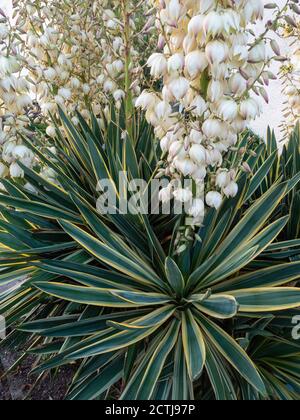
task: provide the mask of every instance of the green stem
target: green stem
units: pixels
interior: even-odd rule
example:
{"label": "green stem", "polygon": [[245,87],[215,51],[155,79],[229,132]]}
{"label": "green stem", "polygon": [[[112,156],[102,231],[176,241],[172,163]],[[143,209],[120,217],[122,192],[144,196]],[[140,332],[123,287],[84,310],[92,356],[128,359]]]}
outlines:
{"label": "green stem", "polygon": [[133,105],[133,101],[131,89],[131,85],[132,83],[130,71],[131,63],[131,40],[130,17],[130,13],[127,4],[127,0],[123,0],[123,11],[124,33],[125,55],[125,108],[126,130],[131,139],[132,137],[132,127]]}

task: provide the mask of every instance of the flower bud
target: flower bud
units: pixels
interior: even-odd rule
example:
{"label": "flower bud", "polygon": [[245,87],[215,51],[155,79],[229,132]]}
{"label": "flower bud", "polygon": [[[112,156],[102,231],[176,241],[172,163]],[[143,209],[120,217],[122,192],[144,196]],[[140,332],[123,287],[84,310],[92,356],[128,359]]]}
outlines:
{"label": "flower bud", "polygon": [[238,184],[233,181],[232,180],[223,190],[223,191],[227,198],[231,197],[233,198],[237,195],[238,191]]}

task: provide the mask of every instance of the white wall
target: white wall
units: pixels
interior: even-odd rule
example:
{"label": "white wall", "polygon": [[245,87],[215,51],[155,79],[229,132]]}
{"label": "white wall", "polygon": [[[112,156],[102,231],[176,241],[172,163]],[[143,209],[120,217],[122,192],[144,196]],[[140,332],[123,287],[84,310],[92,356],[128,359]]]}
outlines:
{"label": "white wall", "polygon": [[[268,92],[270,99],[269,104],[263,103],[263,114],[252,124],[252,128],[257,132],[264,137],[268,125],[275,129],[276,134],[279,141],[282,137],[280,131],[279,126],[283,119],[282,111],[283,107],[284,97],[282,94],[282,87],[279,79],[271,82],[269,87]],[[276,38],[281,47],[282,53],[287,53],[288,49],[288,44],[283,40],[276,36]],[[273,63],[271,70],[276,74],[280,66],[279,64]],[[266,11],[265,21],[272,19],[272,14],[270,11]],[[277,0],[275,1],[278,5],[283,6],[286,2],[286,0]],[[260,31],[264,31],[264,23],[259,26]],[[269,0],[265,0],[265,3],[269,3]]]}
{"label": "white wall", "polygon": [[0,6],[5,12],[9,12],[11,9],[11,0],[0,0]]}

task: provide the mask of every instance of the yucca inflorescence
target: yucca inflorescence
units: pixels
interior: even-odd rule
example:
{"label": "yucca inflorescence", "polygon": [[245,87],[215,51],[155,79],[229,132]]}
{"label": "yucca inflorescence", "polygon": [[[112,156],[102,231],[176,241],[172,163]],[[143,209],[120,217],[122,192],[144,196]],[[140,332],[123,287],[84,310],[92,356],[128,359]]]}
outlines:
{"label": "yucca inflorescence", "polygon": [[[191,225],[201,224],[204,210],[204,201],[210,207],[219,208],[224,197],[235,197],[237,190],[236,176],[242,159],[237,160],[238,166],[229,166],[226,157],[227,153],[235,148],[240,133],[260,114],[261,104],[257,95],[268,101],[267,93],[264,87],[275,77],[268,69],[269,62],[280,54],[272,41],[273,54],[268,51],[269,39],[266,33],[253,35],[252,26],[264,17],[264,5],[262,1],[243,0],[238,2],[209,0],[201,2],[173,0],[154,1],[157,12],[156,24],[160,39],[159,44],[160,51],[151,55],[148,61],[152,77],[163,81],[162,88],[155,92],[146,89],[135,104],[146,111],[146,118],[155,128],[155,132],[166,155],[166,166],[162,173],[172,180],[161,196],[163,202],[173,198],[191,203],[187,214],[192,217]],[[190,177],[193,181],[192,186],[184,191],[176,189],[176,180],[182,177]],[[268,29],[275,28],[285,11],[269,4],[275,9],[274,23]],[[195,188],[195,184],[201,184],[200,188]]]}
{"label": "yucca inflorescence", "polygon": [[[260,113],[257,95],[267,100],[265,87],[274,76],[267,68],[271,59],[284,60],[275,41],[270,42],[272,54],[268,53],[268,31],[277,28],[292,2],[288,0],[282,10],[272,3],[265,6],[274,10],[274,19],[262,34],[253,33],[252,29],[263,14],[262,0],[163,0],[151,2],[66,0],[63,4],[55,0],[30,2],[22,0],[14,3],[15,14],[13,24],[2,14],[0,25],[0,87],[3,100],[1,106],[2,178],[0,200],[0,285],[0,315],[6,319],[7,335],[0,348],[21,348],[23,353],[17,367],[27,353],[37,356],[35,368],[39,380],[49,371],[71,363],[74,372],[67,399],[250,400],[298,400],[300,395],[299,346],[292,323],[299,318],[300,234],[300,137],[298,126],[280,155],[275,137],[269,129],[266,143],[247,130],[247,124]],[[102,211],[103,199],[114,199],[109,211]],[[178,213],[178,202],[186,204],[184,212]],[[161,181],[160,190],[151,188],[156,181]],[[158,41],[159,52],[154,52],[153,42]]]}
{"label": "yucca inflorescence", "polygon": [[[16,159],[22,159],[26,166],[32,167],[37,161],[30,151],[23,145],[22,135],[28,135],[31,123],[42,126],[41,136],[46,132],[51,139],[56,133],[50,117],[58,115],[58,105],[69,112],[75,125],[79,123],[75,114],[76,109],[88,120],[91,109],[102,124],[109,116],[111,100],[119,109],[123,100],[127,102],[129,118],[134,98],[138,96],[143,82],[143,71],[142,66],[147,49],[152,47],[147,35],[151,27],[151,18],[146,4],[124,1],[93,1],[81,0],[60,2],[55,0],[31,2],[23,0],[13,2],[13,16],[10,20],[3,12],[0,25],[1,52],[0,61],[1,117],[0,138],[2,146],[2,160],[0,178],[6,177],[9,173],[13,178],[22,177],[24,173],[16,163]],[[43,174],[53,179],[53,174],[46,168]]]}
{"label": "yucca inflorescence", "polygon": [[284,63],[281,69],[281,77],[283,84],[283,92],[286,98],[286,102],[283,109],[284,113],[284,118],[282,122],[282,130],[285,140],[293,132],[295,125],[299,122],[300,116],[300,66],[299,62],[300,58],[300,49],[299,45],[300,33],[300,7],[296,4],[292,4],[289,15],[287,15],[286,19],[281,26],[281,31],[282,35],[286,40],[290,48],[288,56],[288,61]]}
{"label": "yucca inflorescence", "polygon": [[[290,155],[299,145],[299,135],[295,135],[283,158],[279,158],[275,138],[270,135],[267,146],[253,140],[249,132],[236,147],[243,148],[248,141],[254,153],[244,156],[254,175],[244,174],[237,177],[239,189],[237,197],[225,201],[219,211],[211,208],[198,232],[199,238],[178,256],[174,251],[178,216],[157,214],[98,214],[95,209],[98,196],[97,181],[108,176],[115,190],[121,194],[117,168],[128,168],[128,178],[137,177],[150,181],[157,167],[157,146],[146,123],[135,115],[135,124],[140,127],[135,146],[129,141],[121,140],[126,124],[125,118],[113,118],[105,135],[94,116],[91,128],[78,113],[80,128],[76,128],[65,114],[60,112],[67,139],[56,127],[56,161],[50,152],[41,154],[29,140],[26,145],[58,174],[59,186],[50,183],[38,174],[20,163],[27,181],[35,187],[36,193],[30,193],[15,181],[3,181],[8,194],[1,194],[1,266],[0,284],[12,285],[0,297],[0,309],[11,331],[3,345],[13,346],[17,343],[39,358],[39,365],[34,372],[42,373],[72,362],[76,372],[69,390],[68,399],[224,399],[228,400],[267,399],[297,399],[299,395],[299,375],[290,366],[299,359],[299,347],[291,337],[291,318],[299,314],[300,295],[296,283],[300,275],[299,240],[285,235],[284,231],[290,219],[285,204],[296,191],[300,176],[291,165]],[[21,287],[14,287],[15,278],[22,278]]]}

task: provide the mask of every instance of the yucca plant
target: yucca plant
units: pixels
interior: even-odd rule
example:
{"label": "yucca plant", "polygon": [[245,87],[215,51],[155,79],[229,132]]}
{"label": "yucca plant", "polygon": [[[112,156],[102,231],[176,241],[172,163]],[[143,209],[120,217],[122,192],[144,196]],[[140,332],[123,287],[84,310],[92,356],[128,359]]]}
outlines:
{"label": "yucca plant", "polygon": [[[124,136],[124,118],[112,116],[112,120],[103,133],[94,116],[90,127],[79,114],[80,127],[76,129],[66,115],[61,112],[64,133],[57,126],[56,155],[47,150],[39,151],[30,140],[24,139],[45,164],[56,172],[59,185],[54,185],[20,163],[25,173],[25,179],[36,189],[36,193],[30,192],[17,182],[4,180],[7,193],[0,196],[2,218],[0,222],[1,264],[0,284],[13,285],[0,295],[0,313],[4,315],[11,331],[2,346],[22,346],[30,353],[37,355],[40,364],[33,372],[41,374],[70,363],[74,364],[74,375],[67,399],[170,399],[177,400],[200,399],[235,400],[258,399],[298,399],[300,383],[299,366],[300,346],[289,337],[282,320],[295,313],[300,305],[300,290],[293,283],[300,278],[300,261],[291,261],[289,255],[299,248],[299,239],[291,240],[288,244],[277,239],[289,223],[290,217],[279,210],[295,189],[300,179],[299,173],[293,173],[265,187],[273,166],[273,157],[258,165],[265,149],[262,144],[254,145],[247,162],[254,174],[240,173],[238,197],[225,202],[220,211],[209,211],[196,237],[182,253],[176,253],[175,239],[181,218],[175,215],[116,214],[103,216],[96,211],[97,184],[100,179],[108,178],[119,195],[118,172],[127,171],[129,179],[140,178],[150,182],[158,169],[160,155],[151,131],[140,116],[133,118],[135,142]],[[241,150],[249,140],[248,132],[240,141]],[[13,286],[16,279],[21,279],[21,286]],[[274,261],[273,254],[283,253]],[[291,371],[295,363],[298,370]],[[234,154],[227,159],[236,159]]]}
{"label": "yucca plant", "polygon": [[[264,166],[268,166],[270,169],[267,175],[256,192],[256,198],[268,190],[273,185],[278,182],[288,180],[296,176],[300,171],[300,144],[299,125],[297,125],[288,142],[279,145],[280,153],[278,153],[278,144],[274,133],[269,128],[267,134],[266,143],[262,143],[257,146],[258,153],[254,170],[258,170]],[[300,209],[299,205],[300,201],[300,184],[298,183],[285,198],[278,210],[283,215],[290,214],[290,220],[282,233],[281,238],[285,236],[286,239],[298,239],[300,235],[300,218],[299,220]],[[273,216],[277,217],[278,213]]]}

